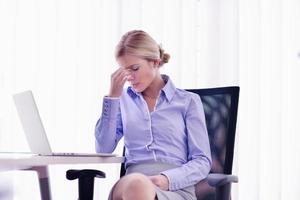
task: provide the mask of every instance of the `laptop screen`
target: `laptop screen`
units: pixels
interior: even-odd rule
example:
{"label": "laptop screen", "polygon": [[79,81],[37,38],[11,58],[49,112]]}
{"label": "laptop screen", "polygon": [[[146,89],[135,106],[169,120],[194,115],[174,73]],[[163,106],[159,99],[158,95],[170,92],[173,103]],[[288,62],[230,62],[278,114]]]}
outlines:
{"label": "laptop screen", "polygon": [[29,91],[31,90],[19,93],[12,95],[17,109],[19,118],[26,136],[26,138],[32,153],[37,154],[50,154],[52,153],[48,139],[38,111],[38,109],[33,96],[32,91]]}

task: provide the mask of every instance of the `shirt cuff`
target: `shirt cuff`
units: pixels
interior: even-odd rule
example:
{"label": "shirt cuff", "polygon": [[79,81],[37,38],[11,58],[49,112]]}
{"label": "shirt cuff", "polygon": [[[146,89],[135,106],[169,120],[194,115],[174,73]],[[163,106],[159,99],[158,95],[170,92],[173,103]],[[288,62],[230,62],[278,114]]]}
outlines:
{"label": "shirt cuff", "polygon": [[120,99],[118,98],[104,97],[103,101],[102,110],[102,116],[106,118],[112,118],[117,117],[118,109],[119,111],[119,105]]}
{"label": "shirt cuff", "polygon": [[104,99],[119,99],[119,97],[114,97],[104,96]]}
{"label": "shirt cuff", "polygon": [[165,175],[168,178],[169,182],[169,191],[175,191],[186,187],[190,185],[190,183],[187,177],[185,178],[181,178],[183,177],[178,174],[182,174],[182,172],[179,168],[176,168],[172,169],[161,172],[161,174]]}

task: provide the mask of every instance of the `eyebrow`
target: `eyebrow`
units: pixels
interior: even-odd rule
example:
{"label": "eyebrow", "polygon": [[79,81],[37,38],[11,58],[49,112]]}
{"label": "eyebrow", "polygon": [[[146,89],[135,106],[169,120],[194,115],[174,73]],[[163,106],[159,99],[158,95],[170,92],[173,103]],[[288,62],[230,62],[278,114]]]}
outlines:
{"label": "eyebrow", "polygon": [[134,64],[130,65],[124,68],[127,69],[132,69],[134,66],[139,65],[141,64]]}

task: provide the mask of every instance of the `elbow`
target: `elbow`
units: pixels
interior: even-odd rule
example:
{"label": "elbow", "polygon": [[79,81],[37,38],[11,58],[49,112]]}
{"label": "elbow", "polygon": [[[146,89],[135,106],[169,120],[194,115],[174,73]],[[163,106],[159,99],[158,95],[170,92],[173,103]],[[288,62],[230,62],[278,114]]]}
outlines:
{"label": "elbow", "polygon": [[204,156],[202,157],[200,163],[201,161],[201,164],[202,174],[203,172],[202,176],[205,177],[208,175],[211,170],[212,166],[212,161],[210,157],[209,156],[207,157],[208,156]]}
{"label": "elbow", "polygon": [[112,146],[110,145],[106,142],[102,142],[100,143],[96,141],[96,143],[95,148],[97,153],[111,153],[115,150],[115,146]]}

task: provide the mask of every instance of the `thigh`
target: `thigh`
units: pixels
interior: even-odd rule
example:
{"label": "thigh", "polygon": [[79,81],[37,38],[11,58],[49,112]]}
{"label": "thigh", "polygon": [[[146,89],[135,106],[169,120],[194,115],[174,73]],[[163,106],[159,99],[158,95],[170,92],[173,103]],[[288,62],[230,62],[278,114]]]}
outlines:
{"label": "thigh", "polygon": [[198,199],[196,198],[194,186],[190,186],[192,187],[189,187],[175,191],[166,191],[159,189],[161,188],[156,187],[156,191],[157,199],[160,200],[194,200]]}

